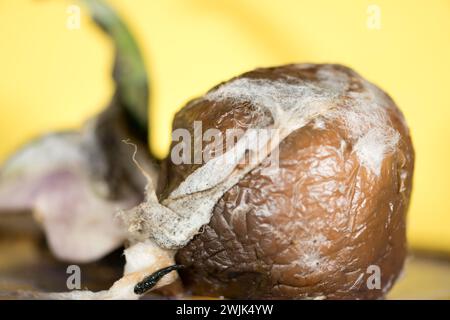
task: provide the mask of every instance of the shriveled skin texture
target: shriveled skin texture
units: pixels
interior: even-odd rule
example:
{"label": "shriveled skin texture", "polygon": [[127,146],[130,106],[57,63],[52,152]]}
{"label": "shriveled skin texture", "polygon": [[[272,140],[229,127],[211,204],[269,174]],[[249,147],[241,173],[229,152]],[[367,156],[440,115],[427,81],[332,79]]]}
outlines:
{"label": "shriveled skin texture", "polygon": [[[406,253],[405,222],[412,184],[414,153],[408,129],[401,113],[391,99],[380,90],[391,127],[399,133],[399,139],[393,151],[385,155],[377,175],[362,165],[354,148],[356,143],[341,119],[320,116],[290,134],[279,146],[279,167],[271,167],[268,158],[224,194],[215,207],[210,222],[176,256],[177,263],[186,266],[181,275],[184,285],[196,295],[213,296],[224,296],[228,298],[284,298],[373,299],[382,298],[391,287],[401,272]],[[223,132],[231,127],[245,129],[255,120],[251,102],[238,105],[222,101],[194,100],[177,114],[174,121],[174,128],[185,128],[192,132],[193,121],[202,121],[203,129],[216,128]],[[276,68],[260,69],[244,74],[238,78],[280,80],[286,76],[311,82],[318,81],[316,75],[323,65],[311,65],[298,68],[295,64]],[[159,183],[159,196],[163,199],[200,165],[174,165],[168,156],[165,162]],[[350,79],[346,94],[356,93],[366,90],[361,77],[350,69],[337,65],[327,65],[328,70],[345,73]],[[381,273],[381,287],[370,289],[366,282],[373,273],[367,270],[370,265],[379,266]],[[344,108],[345,95],[336,101],[335,109]],[[208,143],[203,144],[203,153],[207,152]]]}

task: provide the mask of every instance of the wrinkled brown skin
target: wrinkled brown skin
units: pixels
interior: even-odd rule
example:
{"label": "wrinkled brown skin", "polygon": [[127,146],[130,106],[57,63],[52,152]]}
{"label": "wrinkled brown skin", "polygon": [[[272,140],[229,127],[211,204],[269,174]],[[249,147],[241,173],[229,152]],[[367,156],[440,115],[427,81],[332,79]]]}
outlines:
{"label": "wrinkled brown skin", "polygon": [[[184,284],[193,294],[207,296],[221,296],[232,298],[294,299],[313,298],[340,299],[382,299],[401,272],[407,250],[405,220],[411,191],[414,153],[408,129],[401,113],[389,97],[389,119],[401,136],[396,150],[383,160],[380,177],[375,176],[362,167],[352,150],[353,144],[341,122],[327,123],[326,129],[316,129],[312,123],[290,134],[280,145],[280,165],[276,171],[263,171],[270,165],[267,159],[229,190],[216,205],[210,223],[185,247],[180,250],[176,257],[177,263],[187,266],[180,274]],[[214,127],[223,130],[230,128],[247,128],[252,121],[251,104],[232,106],[224,102],[203,102],[190,103],[177,114],[174,121],[174,128],[186,128],[192,132],[193,121],[202,120],[204,130]],[[199,165],[174,165],[168,156],[159,185],[160,197],[165,197]],[[320,64],[301,70],[288,65],[276,68],[258,69],[240,76],[253,78],[276,79],[282,74],[313,81]],[[366,271],[369,265],[378,265],[381,271],[381,289],[369,290],[366,282],[371,274]],[[364,90],[360,83],[361,77],[346,67],[335,65],[336,70],[343,70],[353,78],[348,91]],[[341,153],[341,140],[347,141],[347,148]],[[349,204],[342,206],[344,198]]]}

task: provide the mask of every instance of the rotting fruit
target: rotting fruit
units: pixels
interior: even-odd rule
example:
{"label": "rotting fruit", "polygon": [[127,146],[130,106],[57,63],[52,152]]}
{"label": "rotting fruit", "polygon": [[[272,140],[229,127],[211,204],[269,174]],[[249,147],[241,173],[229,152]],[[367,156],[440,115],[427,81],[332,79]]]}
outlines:
{"label": "rotting fruit", "polygon": [[[389,96],[350,69],[340,65],[301,64],[253,70],[218,86],[202,97],[189,102],[174,118],[174,129],[181,128],[192,130],[194,121],[201,121],[203,129],[218,128],[223,132],[237,126],[245,130],[266,122],[271,126],[292,126],[292,130],[279,144],[279,167],[272,167],[268,159],[264,160],[225,192],[214,206],[210,222],[185,246],[178,250],[175,261],[187,267],[180,272],[183,282],[194,294],[235,298],[321,298],[338,299],[382,297],[392,286],[402,269],[406,253],[405,219],[411,191],[414,155],[408,128],[401,113]],[[169,157],[165,161],[159,184],[159,195],[162,200],[175,189],[190,175],[198,169],[199,165],[174,165]],[[381,288],[375,290],[366,284],[370,274],[366,269],[372,265],[380,268]],[[207,142],[202,148],[205,153],[208,149]]]}

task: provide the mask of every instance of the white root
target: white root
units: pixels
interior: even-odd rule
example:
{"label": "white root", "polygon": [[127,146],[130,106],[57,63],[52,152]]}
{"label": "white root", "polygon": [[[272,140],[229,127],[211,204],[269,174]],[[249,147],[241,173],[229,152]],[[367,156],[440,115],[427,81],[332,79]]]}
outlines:
{"label": "white root", "polygon": [[[68,292],[50,293],[38,293],[24,292],[18,296],[24,298],[65,300],[63,299],[80,300],[133,300],[138,299],[141,295],[135,293],[134,290],[135,285],[151,274],[163,268],[174,264],[174,257],[175,251],[171,251],[162,249],[149,239],[147,241],[134,244],[125,250],[126,263],[123,277],[116,281],[110,289],[97,292],[93,292],[88,290],[76,290]],[[157,283],[151,290],[157,289],[174,282],[178,277],[177,272],[171,272],[160,279]]]}
{"label": "white root", "polygon": [[[174,264],[174,257],[175,251],[171,251],[162,249],[150,240],[133,245],[125,250],[126,263],[123,277],[115,282],[109,290],[97,292],[83,291],[75,291],[64,293],[62,298],[59,293],[51,294],[50,298],[77,299],[104,299],[108,300],[115,299],[138,299],[141,295],[134,293],[134,286],[146,277],[163,268]],[[163,277],[152,289],[153,290],[164,286],[170,284],[178,278],[177,272],[171,272]]]}

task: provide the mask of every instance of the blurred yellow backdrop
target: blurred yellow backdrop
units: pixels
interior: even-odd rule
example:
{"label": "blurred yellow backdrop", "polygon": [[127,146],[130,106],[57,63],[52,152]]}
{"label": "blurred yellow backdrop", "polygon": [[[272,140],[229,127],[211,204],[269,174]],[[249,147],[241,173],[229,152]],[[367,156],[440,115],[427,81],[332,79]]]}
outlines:
{"label": "blurred yellow backdrop", "polygon": [[[172,116],[187,100],[202,93],[219,82],[256,67],[295,62],[336,62],[348,65],[389,92],[403,111],[410,126],[417,155],[413,199],[409,215],[409,238],[412,246],[450,252],[450,102],[450,0],[391,1],[387,0],[308,0],[114,0],[110,3],[118,9],[130,26],[143,50],[152,84],[151,112],[152,148],[161,158],[168,150]],[[100,110],[109,100],[113,88],[109,74],[113,56],[111,42],[92,24],[83,6],[80,29],[72,30],[66,28],[69,5],[80,5],[75,1],[53,0],[0,0],[0,162],[21,144],[35,135],[52,130],[75,127]]]}

